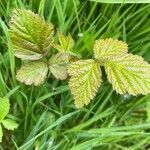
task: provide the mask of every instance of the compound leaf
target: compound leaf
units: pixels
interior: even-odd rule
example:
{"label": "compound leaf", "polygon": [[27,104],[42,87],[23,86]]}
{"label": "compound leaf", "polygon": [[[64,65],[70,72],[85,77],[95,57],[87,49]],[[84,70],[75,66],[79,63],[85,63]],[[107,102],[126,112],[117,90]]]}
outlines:
{"label": "compound leaf", "polygon": [[10,108],[10,106],[9,99],[5,98],[0,98],[0,121],[4,119],[8,113]]}
{"label": "compound leaf", "polygon": [[27,60],[37,60],[47,54],[47,52],[50,48],[54,32],[53,29],[53,25],[45,22],[44,18],[36,14],[35,14],[29,10],[19,9],[15,9],[10,21],[10,36],[12,44],[14,51],[16,57]]}
{"label": "compound leaf", "polygon": [[81,60],[74,62],[71,63],[68,68],[68,72],[71,77],[70,81],[69,82],[69,86],[71,90],[72,95],[73,93],[73,99],[74,97],[76,107],[80,108],[81,107],[90,103],[90,102],[94,97],[95,96],[98,89],[98,87],[100,87],[102,81],[101,76],[101,71],[98,63],[95,61],[91,59],[87,59],[89,60]]}
{"label": "compound leaf", "polygon": [[18,125],[14,120],[8,119],[4,119],[2,122],[3,126],[7,129],[9,130],[13,130],[17,128],[18,126]]}
{"label": "compound leaf", "polygon": [[124,42],[120,41],[116,39],[107,38],[109,39],[100,39],[95,41],[94,48],[94,55],[95,59],[99,60],[101,63],[105,63],[104,62],[108,60],[106,59],[111,59],[112,55],[118,55],[123,53],[127,53],[128,51],[128,45]]}
{"label": "compound leaf", "polygon": [[21,66],[20,70],[18,70],[16,77],[18,81],[22,82],[28,85],[34,84],[33,85],[37,86],[43,83],[47,75],[48,71],[48,67],[46,63],[39,61],[33,61],[35,62],[30,62]]}
{"label": "compound leaf", "polygon": [[49,63],[49,67],[50,71],[56,79],[64,80],[68,77],[67,72],[68,56],[67,54],[63,53],[58,53],[54,55],[50,58]]}
{"label": "compound leaf", "polygon": [[105,62],[104,66],[108,77],[109,82],[112,83],[113,89],[117,91],[118,93],[123,94],[128,93],[132,95],[144,94],[145,95],[149,93],[150,93],[150,64],[143,60],[143,58],[139,56],[130,54],[123,54],[121,55],[114,55],[109,61]]}
{"label": "compound leaf", "polygon": [[71,35],[69,34],[66,36],[65,36],[60,32],[56,33],[58,34],[59,44],[53,44],[53,47],[59,51],[65,53],[69,53],[71,49],[72,49],[74,45],[74,41]]}

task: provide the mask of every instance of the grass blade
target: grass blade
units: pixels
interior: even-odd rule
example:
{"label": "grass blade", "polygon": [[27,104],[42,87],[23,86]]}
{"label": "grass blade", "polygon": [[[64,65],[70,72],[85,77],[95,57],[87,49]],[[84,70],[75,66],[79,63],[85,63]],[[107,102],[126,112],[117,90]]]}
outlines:
{"label": "grass blade", "polygon": [[112,4],[117,3],[115,4],[122,3],[150,3],[150,0],[89,0],[92,1],[103,3],[109,3],[111,4],[114,3]]}

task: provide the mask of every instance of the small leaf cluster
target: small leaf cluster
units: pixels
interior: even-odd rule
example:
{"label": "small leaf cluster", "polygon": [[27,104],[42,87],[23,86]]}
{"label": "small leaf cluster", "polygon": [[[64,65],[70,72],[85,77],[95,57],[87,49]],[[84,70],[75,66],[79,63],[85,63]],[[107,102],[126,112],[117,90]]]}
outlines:
{"label": "small leaf cluster", "polygon": [[[20,10],[15,10],[10,21],[10,36],[15,56],[27,62],[22,65],[20,69],[17,73],[17,78],[19,81],[29,85],[33,84],[33,85],[37,86],[43,83],[47,77],[49,71],[56,79],[63,80],[67,79],[68,75],[70,76],[69,82],[69,86],[72,94],[75,101],[75,105],[79,108],[89,104],[91,100],[95,97],[96,93],[101,85],[102,83],[102,74],[101,67],[103,67],[107,76],[108,80],[112,85],[112,87],[117,93],[121,94],[125,94],[127,93],[135,96],[136,95],[141,94],[145,95],[150,93],[150,67],[149,63],[145,61],[142,57],[128,53],[128,45],[124,42],[114,39],[110,38],[106,39],[99,39],[95,41],[93,49],[94,54],[93,59],[79,60],[72,59],[75,55],[72,51],[73,47],[75,43],[70,34],[68,36],[64,36],[61,32],[58,32],[58,44],[54,39],[54,26],[50,23],[46,23],[43,17],[33,13],[29,10],[25,10],[19,9]],[[56,49],[58,52],[55,54],[52,53],[52,48]]]}
{"label": "small leaf cluster", "polygon": [[13,130],[17,128],[18,126],[18,125],[14,120],[6,118],[7,115],[9,111],[10,107],[9,99],[5,98],[0,98],[0,105],[1,103],[0,108],[0,142],[2,142],[3,134],[3,130],[2,126],[5,126],[3,127],[9,130]]}
{"label": "small leaf cluster", "polygon": [[[69,35],[65,37],[61,32],[58,32],[59,44],[54,43],[54,28],[52,24],[50,23],[46,23],[43,17],[39,16],[35,14],[29,10],[20,9],[16,9],[13,14],[9,23],[10,27],[9,31],[12,44],[14,51],[14,55],[17,57],[22,59],[24,63],[18,71],[16,77],[19,81],[29,85],[33,84],[33,85],[37,86],[43,83],[47,77],[49,71],[56,79],[58,79],[63,80],[67,78],[67,70],[66,66],[69,61],[70,57],[69,53],[72,48],[74,44],[74,40],[72,38],[70,34]],[[52,51],[52,46],[59,51],[55,54],[52,54],[51,49]]]}
{"label": "small leaf cluster", "polygon": [[94,97],[98,89],[102,82],[102,72],[100,67],[104,67],[108,80],[112,85],[113,89],[117,91],[117,93],[122,94],[128,94],[136,96],[136,95],[141,94],[145,95],[150,93],[150,65],[140,56],[135,55],[131,54],[128,53],[128,48],[127,44],[121,41],[115,40],[110,38],[108,39],[100,39],[95,41],[94,48],[93,47],[94,55],[94,59],[83,60],[79,60],[70,64],[69,67],[68,72],[71,77],[69,84],[74,97],[76,106],[78,107],[82,107],[85,105],[89,104],[89,103]]}

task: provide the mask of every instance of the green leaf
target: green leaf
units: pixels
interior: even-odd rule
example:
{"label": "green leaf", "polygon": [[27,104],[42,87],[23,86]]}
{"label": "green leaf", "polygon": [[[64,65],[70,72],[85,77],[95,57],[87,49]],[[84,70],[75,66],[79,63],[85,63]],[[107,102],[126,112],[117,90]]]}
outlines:
{"label": "green leaf", "polygon": [[0,125],[0,142],[2,142],[3,134],[3,130],[1,124]]}
{"label": "green leaf", "polygon": [[44,18],[36,14],[35,14],[29,10],[19,9],[15,9],[10,21],[10,36],[12,44],[14,51],[16,57],[27,60],[37,60],[41,58],[45,55],[46,55],[48,51],[50,48],[54,32],[53,29],[53,25],[45,22]]}
{"label": "green leaf", "polygon": [[71,49],[72,49],[74,45],[74,41],[71,35],[69,33],[68,36],[64,36],[61,32],[56,33],[58,34],[59,44],[53,44],[53,47],[59,51],[65,53],[69,53]]}
{"label": "green leaf", "polygon": [[2,121],[3,126],[7,129],[9,130],[13,130],[17,128],[18,126],[18,125],[14,120],[8,119],[6,119]]}
{"label": "green leaf", "polygon": [[9,99],[5,98],[0,98],[0,121],[4,119],[8,113],[10,108],[10,106]]}
{"label": "green leaf", "polygon": [[108,77],[109,82],[112,83],[113,89],[117,91],[118,93],[123,94],[128,93],[132,95],[144,94],[145,95],[149,93],[150,93],[150,64],[143,60],[143,58],[139,56],[130,54],[123,54],[121,55],[114,55],[109,61],[105,62],[104,66]]}
{"label": "green leaf", "polygon": [[70,81],[69,82],[69,86],[71,90],[72,95],[73,93],[73,99],[74,97],[76,107],[78,107],[79,108],[85,106],[83,105],[88,105],[90,102],[94,97],[95,96],[98,89],[98,87],[100,87],[102,81],[101,76],[101,71],[98,63],[95,61],[91,59],[87,59],[89,60],[81,60],[71,63],[68,68],[68,72],[71,77]]}
{"label": "green leaf", "polygon": [[68,77],[67,72],[68,56],[67,54],[63,53],[58,53],[54,55],[50,58],[49,63],[49,67],[50,71],[56,79],[64,80]]}
{"label": "green leaf", "polygon": [[115,4],[124,3],[150,3],[150,0],[89,0],[91,1],[103,3]]}
{"label": "green leaf", "polygon": [[25,84],[29,85],[33,84],[33,85],[37,86],[43,83],[47,75],[48,71],[48,67],[46,63],[39,61],[36,61],[32,62],[25,64],[21,66],[20,70],[18,70],[16,77],[18,81],[25,83]]}
{"label": "green leaf", "polygon": [[95,41],[94,48],[94,55],[95,59],[96,59],[102,63],[106,62],[109,59],[111,59],[112,55],[118,55],[124,53],[125,55],[128,51],[128,45],[125,43],[121,41],[119,41],[115,39],[107,38],[109,39],[100,39]]}

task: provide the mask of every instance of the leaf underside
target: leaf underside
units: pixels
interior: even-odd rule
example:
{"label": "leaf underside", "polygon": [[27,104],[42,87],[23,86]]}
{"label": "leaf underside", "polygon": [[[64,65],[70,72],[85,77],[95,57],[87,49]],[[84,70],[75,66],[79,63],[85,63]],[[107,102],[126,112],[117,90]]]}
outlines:
{"label": "leaf underside", "polygon": [[48,72],[48,68],[47,64],[43,63],[45,62],[37,61],[33,61],[35,62],[32,62],[25,64],[21,66],[20,70],[18,70],[16,77],[18,81],[25,83],[26,85],[30,85],[32,84],[36,86],[37,86],[43,83],[46,78]]}
{"label": "leaf underside", "polygon": [[47,52],[50,48],[52,40],[53,35],[54,33],[53,29],[53,25],[45,22],[44,18],[36,14],[35,14],[29,10],[19,9],[15,9],[13,14],[9,23],[10,27],[10,36],[12,44],[14,51],[16,57],[26,60],[37,60],[43,57]]}
{"label": "leaf underside", "polygon": [[84,106],[84,105],[88,105],[90,102],[94,97],[95,96],[98,89],[98,87],[100,87],[102,81],[101,76],[101,71],[98,63],[91,59],[87,59],[89,60],[81,60],[71,63],[68,68],[68,72],[71,77],[70,81],[69,82],[69,86],[71,90],[72,95],[73,93],[73,99],[74,97],[76,107],[80,108]]}
{"label": "leaf underside", "polygon": [[8,113],[10,108],[10,106],[9,99],[5,98],[0,98],[0,121],[4,119]]}
{"label": "leaf underside", "polygon": [[127,55],[121,54],[123,55],[115,55],[108,61],[104,65],[107,76],[110,83],[112,83],[113,89],[117,91],[119,94],[123,94],[128,93],[132,95],[144,94],[145,95],[149,93],[150,93],[150,64],[143,60],[143,58],[139,56],[130,54],[125,54]]}
{"label": "leaf underside", "polygon": [[69,56],[63,53],[58,53],[54,55],[50,58],[49,63],[49,67],[50,71],[56,79],[63,80],[64,80],[68,77],[67,72],[68,57]]}

